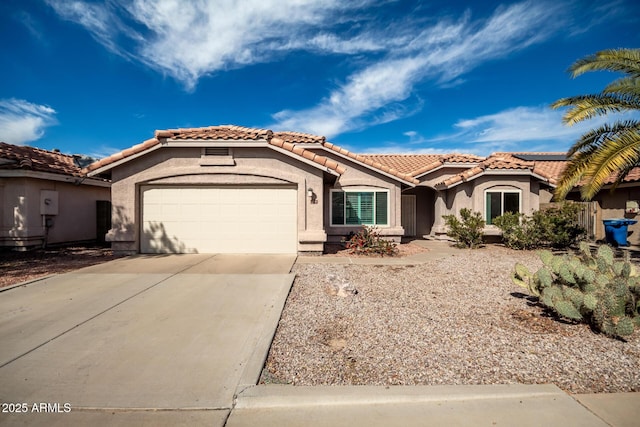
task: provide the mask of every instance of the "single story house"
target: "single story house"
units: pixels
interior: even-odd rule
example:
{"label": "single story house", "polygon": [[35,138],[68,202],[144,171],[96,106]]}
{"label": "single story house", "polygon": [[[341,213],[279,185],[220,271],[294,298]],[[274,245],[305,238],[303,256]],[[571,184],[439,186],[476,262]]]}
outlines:
{"label": "single story house", "polygon": [[[631,245],[640,246],[640,218],[637,217],[640,213],[640,166],[631,170],[630,172],[616,188],[612,192],[612,185],[615,180],[613,176],[609,178],[603,188],[592,200],[589,204],[593,229],[589,230],[592,237],[596,240],[605,240],[605,232],[603,222],[604,219],[618,219],[622,218],[639,220],[636,224],[628,225],[628,241]],[[577,189],[566,197],[571,200],[581,200]]]}
{"label": "single story house", "polygon": [[112,227],[106,236],[115,251],[123,253],[321,253],[326,242],[335,242],[364,224],[377,226],[381,235],[396,241],[408,236],[436,236],[446,233],[442,215],[456,213],[464,206],[483,213],[487,223],[486,232],[497,234],[491,220],[508,210],[530,214],[552,199],[553,190],[564,165],[564,153],[495,153],[487,157],[460,154],[442,155],[358,155],[329,142],[324,137],[294,132],[279,132],[235,126],[157,130],[153,138],[90,165],[85,170],[88,176],[112,181]]}
{"label": "single story house", "polygon": [[84,174],[80,156],[72,156],[26,146],[18,146],[0,142],[0,248],[20,250],[43,245],[99,240],[110,227],[110,182],[100,178],[89,178]]}

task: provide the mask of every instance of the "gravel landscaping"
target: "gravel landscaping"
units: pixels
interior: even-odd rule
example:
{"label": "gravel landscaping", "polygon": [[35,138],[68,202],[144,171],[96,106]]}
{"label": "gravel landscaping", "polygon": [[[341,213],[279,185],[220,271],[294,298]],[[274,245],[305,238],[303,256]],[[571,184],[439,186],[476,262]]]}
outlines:
{"label": "gravel landscaping", "polygon": [[566,391],[575,393],[640,391],[640,331],[636,332],[625,342],[594,333],[588,326],[562,321],[549,315],[510,281],[509,276],[515,262],[521,262],[534,270],[542,265],[535,253],[509,250],[501,246],[491,245],[477,251],[460,250],[451,256],[422,264],[402,266],[385,266],[318,264],[296,264],[293,269],[297,276],[283,312],[264,370],[263,381],[267,383],[286,383],[298,385],[400,385],[553,383]]}

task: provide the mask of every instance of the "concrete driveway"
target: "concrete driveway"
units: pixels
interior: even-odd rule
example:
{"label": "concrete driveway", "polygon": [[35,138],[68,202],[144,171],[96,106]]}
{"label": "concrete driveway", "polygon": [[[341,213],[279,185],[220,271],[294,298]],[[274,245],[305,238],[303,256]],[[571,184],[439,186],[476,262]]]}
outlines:
{"label": "concrete driveway", "polygon": [[295,260],[295,255],[201,255],[138,256],[121,259],[46,279],[0,293],[0,403],[26,404],[28,414],[0,412],[0,425],[72,425],[76,424],[119,425],[124,423],[134,425],[224,425],[237,390],[257,382],[294,275],[289,273]]}

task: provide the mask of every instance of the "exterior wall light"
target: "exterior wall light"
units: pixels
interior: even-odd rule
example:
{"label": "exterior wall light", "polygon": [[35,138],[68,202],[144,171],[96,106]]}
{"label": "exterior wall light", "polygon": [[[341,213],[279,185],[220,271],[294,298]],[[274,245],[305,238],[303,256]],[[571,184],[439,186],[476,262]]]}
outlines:
{"label": "exterior wall light", "polygon": [[308,196],[312,204],[316,204],[317,202],[317,196],[314,192],[312,188],[308,188],[307,192],[307,196]]}

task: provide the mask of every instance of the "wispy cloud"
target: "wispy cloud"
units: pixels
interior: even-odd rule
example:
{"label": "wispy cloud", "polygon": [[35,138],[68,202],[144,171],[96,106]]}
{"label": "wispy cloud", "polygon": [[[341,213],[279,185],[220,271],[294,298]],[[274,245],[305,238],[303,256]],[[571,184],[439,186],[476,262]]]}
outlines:
{"label": "wispy cloud", "polygon": [[329,33],[323,33],[323,29],[331,26],[350,10],[361,8],[373,2],[373,0],[344,1],[340,0],[318,0],[311,2],[296,0],[190,1],[160,0],[131,0],[117,6],[115,2],[98,3],[76,0],[46,0],[59,16],[82,26],[100,43],[110,50],[124,57],[136,59],[161,72],[183,82],[188,89],[193,89],[199,78],[214,72],[272,60],[287,51],[301,48],[339,52],[348,52],[377,49],[375,43],[365,37],[342,40]]}
{"label": "wispy cloud", "polygon": [[46,46],[48,43],[46,38],[43,33],[40,23],[30,14],[25,11],[18,11],[13,15],[13,19],[20,23],[25,27],[32,37],[33,37],[41,43]]}
{"label": "wispy cloud", "polygon": [[420,31],[410,39],[402,35],[403,45],[398,49],[398,39],[390,38],[389,43],[395,46],[385,57],[355,72],[341,85],[314,107],[297,111],[285,110],[274,114],[274,128],[293,129],[330,136],[379,123],[382,116],[389,121],[415,113],[415,108],[407,107],[406,102],[411,98],[415,85],[426,81],[438,86],[447,86],[460,83],[460,77],[479,65],[505,56],[546,39],[562,26],[562,7],[536,2],[525,2],[497,9],[491,17],[482,21],[473,21],[468,13],[456,21],[444,19]]}
{"label": "wispy cloud", "polygon": [[62,18],[76,23],[84,27],[92,36],[96,40],[110,51],[125,58],[135,58],[135,55],[128,51],[122,43],[122,35],[126,38],[135,40],[139,42],[143,40],[142,36],[133,29],[125,24],[118,13],[120,11],[113,2],[98,3],[75,0],[45,0],[55,11]]}
{"label": "wispy cloud", "polygon": [[17,145],[22,145],[40,139],[44,134],[46,128],[57,123],[55,117],[56,111],[52,108],[48,106],[35,104],[24,100],[12,98],[10,99],[0,99],[0,140],[9,143]]}
{"label": "wispy cloud", "polygon": [[470,119],[459,120],[455,125],[455,129],[451,133],[433,138],[422,138],[413,133],[406,134],[413,143],[428,144],[444,144],[467,148],[463,151],[481,155],[486,155],[496,151],[552,151],[561,152],[565,151],[585,133],[589,130],[609,122],[630,118],[629,114],[617,114],[604,117],[598,117],[571,126],[563,125],[562,120],[563,110],[553,110],[546,106],[526,107],[522,106]]}
{"label": "wispy cloud", "polygon": [[350,59],[351,75],[339,78],[333,90],[310,106],[299,110],[286,109],[272,114],[273,122],[267,126],[277,129],[303,131],[333,137],[339,134],[405,118],[421,111],[425,101],[417,96],[416,86],[444,88],[464,84],[466,74],[488,61],[499,60],[560,33],[571,32],[575,23],[570,16],[581,6],[577,2],[527,1],[497,8],[491,16],[476,19],[471,10],[458,17],[434,16],[422,19],[408,15],[395,22],[377,22],[366,10],[380,6],[380,2],[373,0],[315,0],[311,2],[296,0],[201,0],[184,2],[173,0],[131,0],[100,2],[81,0],[45,0],[60,17],[83,26],[97,41],[116,54],[142,63],[183,83],[188,90],[194,90],[199,79],[216,72],[280,59],[293,52],[303,50],[319,54],[343,55]]}

